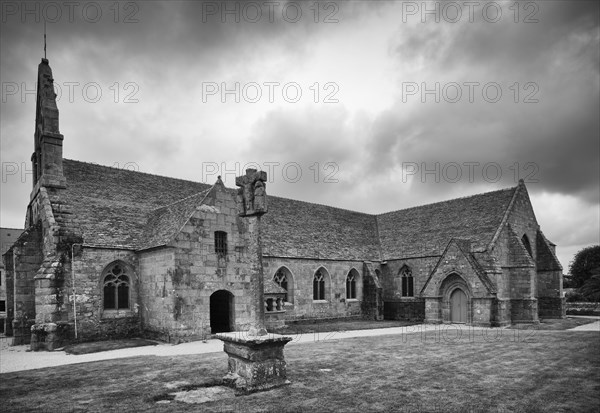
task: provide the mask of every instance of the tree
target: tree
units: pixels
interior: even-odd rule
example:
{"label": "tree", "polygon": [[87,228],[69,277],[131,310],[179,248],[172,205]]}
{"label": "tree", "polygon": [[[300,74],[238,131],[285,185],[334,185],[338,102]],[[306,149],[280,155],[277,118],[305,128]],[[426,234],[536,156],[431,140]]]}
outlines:
{"label": "tree", "polygon": [[575,256],[573,260],[570,264],[569,271],[571,276],[578,287],[581,287],[589,279],[599,271],[600,267],[600,245],[596,245],[587,247],[579,251]]}
{"label": "tree", "polygon": [[600,275],[594,275],[589,279],[587,280],[579,290],[579,291],[587,300],[595,302],[600,302]]}

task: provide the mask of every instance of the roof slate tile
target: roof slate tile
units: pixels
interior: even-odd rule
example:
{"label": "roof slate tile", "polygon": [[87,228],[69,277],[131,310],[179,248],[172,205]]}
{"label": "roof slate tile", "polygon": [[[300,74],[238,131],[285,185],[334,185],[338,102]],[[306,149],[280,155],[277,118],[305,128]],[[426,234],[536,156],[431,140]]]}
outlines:
{"label": "roof slate tile", "polygon": [[[269,211],[263,218],[263,252],[265,256],[341,260],[374,261],[422,256],[440,256],[452,237],[472,240],[473,251],[484,250],[498,228],[517,187],[376,215],[367,214],[333,207],[273,196],[269,196]],[[63,165],[67,186],[64,199],[73,211],[73,222],[88,245],[124,248],[138,250],[164,245],[181,229],[196,207],[200,206],[211,185],[65,159]],[[234,198],[236,189],[228,189]]]}

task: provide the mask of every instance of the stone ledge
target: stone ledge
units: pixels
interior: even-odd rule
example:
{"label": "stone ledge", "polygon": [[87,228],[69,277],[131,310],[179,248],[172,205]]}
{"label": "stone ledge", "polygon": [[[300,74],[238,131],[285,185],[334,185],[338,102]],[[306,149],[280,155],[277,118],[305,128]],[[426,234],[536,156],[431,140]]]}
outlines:
{"label": "stone ledge", "polygon": [[249,345],[254,345],[259,346],[264,344],[283,343],[285,344],[293,340],[293,338],[277,334],[269,333],[261,336],[253,335],[246,331],[235,331],[237,332],[223,333],[219,333],[215,335],[215,337],[225,342],[239,343]]}

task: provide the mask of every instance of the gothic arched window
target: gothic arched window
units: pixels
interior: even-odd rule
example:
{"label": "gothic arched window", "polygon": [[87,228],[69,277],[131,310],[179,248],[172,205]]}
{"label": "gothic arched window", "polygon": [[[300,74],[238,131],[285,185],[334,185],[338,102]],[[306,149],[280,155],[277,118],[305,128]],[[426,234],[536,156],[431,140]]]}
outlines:
{"label": "gothic arched window", "polygon": [[117,263],[111,266],[108,270],[108,272],[103,281],[103,308],[109,310],[126,309],[130,309],[130,280],[126,273],[125,267]]}
{"label": "gothic arched window", "polygon": [[357,297],[357,278],[358,278],[355,270],[351,270],[347,275],[346,280],[346,298],[349,299],[356,299]]}
{"label": "gothic arched window", "polygon": [[323,273],[321,269],[320,269],[315,272],[313,280],[313,300],[325,300],[325,278]]}
{"label": "gothic arched window", "polygon": [[293,295],[293,280],[291,272],[285,267],[282,267],[278,269],[273,278],[273,281],[286,291],[286,295],[284,299],[285,302],[293,303],[294,298]]}
{"label": "gothic arched window", "polygon": [[400,270],[399,274],[401,278],[402,282],[402,297],[414,297],[414,281],[411,270],[408,266],[404,265]]}

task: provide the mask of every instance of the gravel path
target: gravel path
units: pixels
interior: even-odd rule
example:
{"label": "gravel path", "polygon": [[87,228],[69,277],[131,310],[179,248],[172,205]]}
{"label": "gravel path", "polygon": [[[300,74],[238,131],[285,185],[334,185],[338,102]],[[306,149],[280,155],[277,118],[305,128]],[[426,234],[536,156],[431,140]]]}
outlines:
{"label": "gravel path", "polygon": [[[148,346],[115,350],[79,355],[68,355],[64,351],[44,352],[31,352],[28,345],[8,347],[6,339],[1,339],[0,344],[0,373],[3,373],[94,361],[139,356],[170,356],[222,352],[224,347],[222,341],[215,339],[178,344],[177,345],[162,343],[155,346]],[[412,326],[325,333],[311,333],[300,335],[288,335],[294,338],[290,345],[299,343],[320,342],[358,337],[389,335],[399,335],[439,330],[451,340],[469,337],[467,331],[474,332],[485,330],[493,330],[495,335],[499,329],[492,329],[460,325],[442,325],[422,324]],[[596,322],[576,327],[564,332],[575,331],[596,331],[600,333],[600,320]]]}

